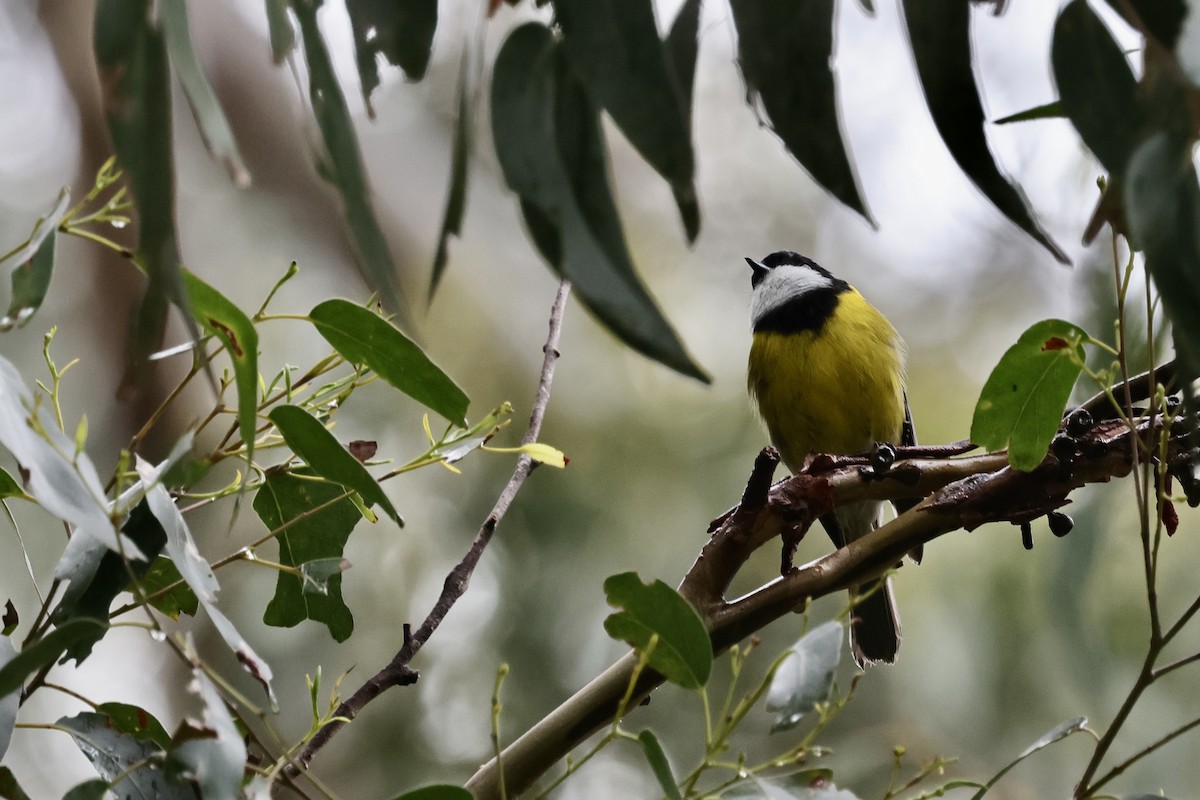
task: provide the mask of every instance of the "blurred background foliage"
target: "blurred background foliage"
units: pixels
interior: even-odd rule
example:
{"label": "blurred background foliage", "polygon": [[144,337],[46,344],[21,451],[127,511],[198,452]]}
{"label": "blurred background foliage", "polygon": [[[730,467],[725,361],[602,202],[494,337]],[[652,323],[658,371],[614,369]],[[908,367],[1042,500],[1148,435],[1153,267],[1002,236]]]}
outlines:
{"label": "blurred background foliage", "polygon": [[[557,380],[542,438],[572,459],[566,472],[539,470],[510,512],[466,594],[418,660],[421,680],[378,701],[317,758],[315,773],[347,797],[381,797],[429,780],[464,781],[489,754],[489,700],[497,665],[510,663],[501,732],[514,737],[623,652],[602,630],[604,577],[629,569],[674,583],[699,551],[708,521],[736,501],[764,436],[744,395],[749,287],[743,257],[798,249],[852,282],[891,318],[908,342],[910,396],[920,440],[935,444],[965,437],[979,389],[995,361],[1029,324],[1048,315],[1073,320],[1103,339],[1113,331],[1113,252],[1107,231],[1089,248],[1078,243],[1097,199],[1098,165],[1064,118],[986,128],[996,158],[1023,189],[1042,227],[1074,263],[1069,269],[985,201],[944,148],[922,98],[898,3],[877,3],[873,17],[844,1],[835,14],[840,121],[875,228],[823,192],[746,104],[730,6],[712,1],[701,11],[694,105],[695,186],[704,225],[689,247],[674,194],[606,118],[612,180],[630,251],[642,277],[711,386],[669,370],[625,348],[576,302],[568,311]],[[1105,724],[1137,674],[1145,641],[1145,600],[1130,486],[1119,483],[1078,493],[1073,534],[1060,540],[1035,525],[1036,548],[1026,553],[1014,526],[990,526],[941,538],[895,579],[906,634],[898,665],[868,671],[851,706],[823,738],[839,783],[866,797],[882,795],[896,744],[914,765],[936,755],[959,758],[950,774],[986,779],[1045,730],[1074,715]],[[380,226],[414,330],[429,354],[471,395],[475,415],[507,399],[528,413],[556,279],[540,265],[485,129],[488,98],[481,97],[461,238],[452,242],[438,294],[425,306],[451,167],[463,44],[482,36],[485,72],[510,29],[545,12],[502,6],[486,20],[478,3],[443,0],[425,79],[415,83],[383,64],[369,110],[362,100],[350,17],[332,0],[315,14],[355,126]],[[337,194],[312,168],[315,137],[304,76],[273,63],[264,4],[252,0],[188,3],[193,47],[226,113],[251,183],[240,189],[207,153],[177,86],[172,96],[177,225],[185,265],[250,311],[295,259],[302,273],[278,296],[277,307],[301,312],[329,296],[366,299]],[[401,624],[422,618],[502,486],[512,462],[483,454],[463,463],[464,475],[427,469],[385,487],[408,526],[361,526],[349,542],[344,596],[356,619],[356,634],[341,647],[316,623],[281,631],[259,621],[275,576],[235,564],[225,579],[225,606],[275,671],[283,731],[295,737],[308,727],[305,673],[341,674],[354,687],[399,648]],[[0,12],[0,241],[18,243],[66,185],[80,197],[110,153],[92,50],[92,2],[8,0]],[[42,334],[56,323],[59,362],[79,357],[64,387],[68,420],[88,414],[92,458],[109,464],[185,367],[163,361],[130,400],[118,401],[132,318],[145,281],[126,261],[103,249],[64,237],[48,300],[31,324],[0,337],[0,350],[29,376],[39,375]],[[969,20],[987,120],[1055,100],[1049,58],[1056,3],[1014,3],[1002,17],[973,5]],[[190,677],[139,632],[119,630],[105,638],[73,685],[81,692],[144,705],[170,727],[190,710],[179,689]],[[337,422],[340,439],[374,439],[397,459],[424,450],[421,407],[367,389]],[[56,796],[92,772],[67,736],[35,732],[17,737],[7,759],[33,796]],[[1091,750],[1075,736],[1021,765],[991,793],[1006,800],[1065,796]],[[612,749],[561,790],[566,799],[652,796],[655,788],[637,753]],[[696,698],[668,686],[631,721],[655,725],[677,764],[690,764],[703,746]],[[1152,690],[1117,747],[1128,753],[1194,714],[1194,676],[1179,673]],[[1131,770],[1121,786],[1144,791],[1200,784],[1194,739],[1183,738]],[[323,342],[298,326],[274,322],[261,328],[262,373],[319,358]],[[1161,577],[1167,608],[1195,582],[1195,514],[1185,509]],[[222,556],[258,522],[219,506],[190,517],[207,556]],[[36,569],[49,571],[61,546],[55,523],[17,508]],[[6,596],[33,598],[15,540],[7,538],[0,566]],[[800,620],[764,631],[759,668],[795,639]],[[74,701],[38,695],[23,716],[52,718],[79,710]],[[734,589],[751,590],[778,569],[774,553],[763,553]],[[209,399],[198,385],[188,409],[174,409],[173,432],[206,411]],[[1097,8],[1124,48],[1136,52],[1141,39],[1105,8]],[[765,713],[744,731],[744,747],[767,753]],[[661,0],[656,15],[663,34],[682,3]],[[802,543],[802,560],[826,552],[821,536]],[[817,618],[840,611],[838,598],[816,604]],[[182,341],[188,331],[173,317],[167,343]]]}

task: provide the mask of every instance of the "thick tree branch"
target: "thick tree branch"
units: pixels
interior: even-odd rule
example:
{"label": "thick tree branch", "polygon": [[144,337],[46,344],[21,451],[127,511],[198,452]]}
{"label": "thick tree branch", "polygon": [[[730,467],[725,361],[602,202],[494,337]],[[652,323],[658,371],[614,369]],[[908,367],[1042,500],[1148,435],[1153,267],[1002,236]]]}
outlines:
{"label": "thick tree branch", "polygon": [[[680,592],[694,604],[708,625],[714,652],[720,652],[812,599],[849,588],[895,567],[907,552],[952,530],[970,530],[990,521],[1027,522],[1069,503],[1069,493],[1083,485],[1128,475],[1134,462],[1133,449],[1154,440],[1161,431],[1162,417],[1140,420],[1135,433],[1117,419],[1100,421],[1070,449],[1060,448],[1032,472],[1024,473],[1008,468],[1006,452],[950,458],[903,459],[883,471],[866,466],[863,458],[829,460],[818,465],[819,475],[810,470],[767,488],[779,457],[768,449],[759,456],[739,506],[719,519],[714,532],[680,586]],[[728,602],[722,597],[734,576],[754,550],[785,531],[800,532],[833,506],[865,499],[894,500],[923,497],[920,503],[874,532],[829,555],[792,570],[743,597]],[[621,659],[501,752],[508,793],[520,793],[591,734],[610,723],[638,662],[633,652]],[[498,774],[494,758],[473,776],[466,786],[480,800],[498,799]],[[632,709],[664,680],[653,673],[642,673],[628,708]],[[1173,437],[1170,458],[1185,458],[1185,431]]]}
{"label": "thick tree branch", "polygon": [[[402,647],[388,664],[363,684],[352,696],[341,703],[334,713],[336,721],[328,723],[315,734],[295,760],[299,765],[306,768],[319,750],[369,703],[392,686],[415,684],[420,674],[409,666],[412,659],[437,629],[454,604],[466,591],[471,577],[484,551],[513,500],[536,465],[527,455],[521,454],[513,473],[475,537],[468,551],[446,577],[442,592],[421,626],[415,632],[405,623]],[[547,341],[543,348],[544,358],[528,427],[522,439],[522,445],[537,442],[548,402],[555,368],[559,354],[557,350],[566,300],[570,292],[570,283],[564,280],[559,286],[551,311]]]}

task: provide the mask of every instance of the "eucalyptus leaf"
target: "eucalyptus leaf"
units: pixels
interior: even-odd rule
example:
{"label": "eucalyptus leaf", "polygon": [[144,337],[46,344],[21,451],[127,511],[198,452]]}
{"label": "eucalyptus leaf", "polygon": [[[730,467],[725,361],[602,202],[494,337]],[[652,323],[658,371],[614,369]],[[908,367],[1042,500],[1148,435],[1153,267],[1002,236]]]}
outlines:
{"label": "eucalyptus leaf", "polygon": [[76,785],[63,796],[62,800],[103,800],[108,797],[109,783],[101,779],[92,779]]}
{"label": "eucalyptus leaf", "polygon": [[1058,428],[1072,389],[1082,369],[1085,356],[1081,342],[1088,337],[1076,324],[1050,318],[1036,323],[1024,332],[1015,344],[1005,353],[988,378],[977,402],[971,428],[971,441],[990,450],[1008,449],[1009,463],[1016,469],[1030,471],[1041,463]]}
{"label": "eucalyptus leaf", "polygon": [[[0,766],[0,798],[4,798],[4,800],[31,800],[20,785],[10,768],[6,766]],[[107,783],[103,784],[107,789]]]}
{"label": "eucalyptus leaf", "polygon": [[203,704],[203,718],[200,724],[190,723],[190,735],[183,737],[177,734],[168,755],[169,763],[183,775],[197,784],[204,800],[239,800],[242,796],[241,788],[247,753],[246,744],[220,694],[203,670],[194,668],[192,689],[200,696]]}
{"label": "eucalyptus leaf", "polygon": [[643,730],[638,735],[638,741],[649,764],[665,795],[668,800],[683,800],[665,752],[655,734],[649,730]]}
{"label": "eucalyptus leaf", "polygon": [[381,55],[391,64],[400,66],[411,80],[418,81],[424,76],[430,58],[432,43],[438,20],[438,0],[347,0],[346,7],[350,19],[357,64],[364,100],[370,113],[375,116],[370,97],[380,83],[378,60]]}
{"label": "eucalyptus leaf", "polygon": [[997,209],[1042,245],[1061,263],[1069,263],[1067,256],[1042,228],[1033,216],[1027,201],[1016,184],[1003,174],[989,147],[985,132],[985,116],[973,71],[970,32],[970,4],[957,0],[902,0],[906,27],[922,88],[935,125],[947,148],[963,171]]}
{"label": "eucalyptus leaf", "polygon": [[70,198],[69,190],[64,188],[60,193],[55,206],[49,213],[39,218],[27,242],[6,258],[17,262],[11,274],[11,297],[8,311],[0,320],[0,332],[25,325],[42,304],[48,291],[53,268],[57,227],[68,210]]}
{"label": "eucalyptus leaf", "polygon": [[713,656],[708,634],[700,618],[688,602],[668,585],[658,579],[647,585],[633,571],[610,576],[603,584],[609,604],[622,610],[607,617],[604,623],[605,630],[612,638],[624,641],[644,653],[653,638],[657,639],[648,661],[650,667],[661,673],[671,682],[688,689],[700,689],[708,682]]}
{"label": "eucalyptus leaf", "polygon": [[992,787],[1006,774],[1019,763],[1035,753],[1063,739],[1072,734],[1085,729],[1087,722],[1086,717],[1079,717],[1067,721],[1056,726],[1036,740],[1029,746],[1015,759],[1009,763],[988,781],[972,796],[971,800],[981,800]]}
{"label": "eucalyptus leaf", "polygon": [[286,57],[295,48],[295,32],[288,15],[288,0],[264,0],[273,60],[277,64],[282,64]]}
{"label": "eucalyptus leaf", "polygon": [[460,237],[466,207],[468,166],[471,153],[474,122],[475,100],[470,90],[470,52],[464,48],[460,66],[457,94],[457,114],[453,144],[449,188],[430,278],[429,298],[432,298],[442,278],[448,259],[448,243],[451,236]]}
{"label": "eucalyptus leaf", "polygon": [[195,792],[190,783],[170,775],[161,766],[162,749],[153,740],[136,738],[114,727],[109,715],[93,712],[83,712],[71,717],[61,717],[56,724],[69,730],[77,746],[100,776],[106,781],[112,783],[111,789],[117,797],[135,800],[195,800]]}
{"label": "eucalyptus leaf", "polygon": [[170,746],[170,737],[160,722],[155,716],[139,706],[116,702],[107,702],[99,705],[96,710],[108,716],[114,729],[130,735],[139,740],[147,740],[156,744],[164,750]]}
{"label": "eucalyptus leaf", "polygon": [[[2,761],[11,742],[11,738],[14,731],[19,707],[20,694],[19,689],[0,695],[0,761]],[[18,655],[16,649],[8,635],[2,635],[0,639],[0,672]]]}
{"label": "eucalyptus leaf", "polygon": [[813,710],[815,704],[827,701],[833,688],[835,671],[840,659],[844,634],[844,626],[836,621],[827,621],[808,632],[791,648],[772,676],[766,699],[766,710],[779,713],[771,728],[772,732],[789,729],[798,724],[804,716]]}
{"label": "eucalyptus leaf", "polygon": [[[691,137],[694,97],[694,81],[699,49],[699,29],[702,0],[685,0],[675,19],[665,41],[668,63],[678,87],[683,107],[683,117]],[[701,217],[694,180],[686,184],[680,183],[672,184],[672,191],[681,215],[689,242],[694,242],[700,231]]]}
{"label": "eucalyptus leaf", "polygon": [[1040,105],[994,120],[994,124],[999,125],[1027,121],[1057,118],[1063,118],[1065,114],[1060,101],[1056,100]]}
{"label": "eucalyptus leaf", "polygon": [[413,790],[398,796],[393,800],[473,800],[473,795],[468,791],[460,786],[450,785],[432,785]]}

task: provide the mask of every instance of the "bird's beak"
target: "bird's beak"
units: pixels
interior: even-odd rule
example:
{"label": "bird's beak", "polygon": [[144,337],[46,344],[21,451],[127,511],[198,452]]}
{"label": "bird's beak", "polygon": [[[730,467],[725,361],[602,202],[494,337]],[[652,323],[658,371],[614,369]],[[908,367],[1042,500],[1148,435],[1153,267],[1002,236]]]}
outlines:
{"label": "bird's beak", "polygon": [[751,268],[753,272],[752,277],[752,286],[756,286],[769,272],[769,268],[754,259],[747,257],[745,260]]}

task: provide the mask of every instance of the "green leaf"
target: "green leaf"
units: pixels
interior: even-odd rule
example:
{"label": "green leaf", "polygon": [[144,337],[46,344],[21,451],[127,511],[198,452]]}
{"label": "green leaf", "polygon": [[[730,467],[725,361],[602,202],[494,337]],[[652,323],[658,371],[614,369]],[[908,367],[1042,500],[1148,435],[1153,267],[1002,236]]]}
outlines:
{"label": "green leaf", "polygon": [[402,522],[395,508],[371,473],[313,416],[301,408],[291,405],[281,405],[272,410],[269,417],[294,453],[308,464],[317,475],[359,493],[369,505],[379,504],[398,525]]}
{"label": "green leaf", "polygon": [[[136,336],[124,385],[135,386],[150,354],[160,346],[166,325],[168,301],[186,311],[189,307],[182,277],[175,222],[175,197],[169,64],[163,34],[155,25],[155,5],[148,0],[98,0],[93,35],[105,117],[120,166],[128,180],[137,213],[139,237],[136,261],[150,278],[136,316]],[[189,317],[184,321],[195,339],[199,334]]]}
{"label": "green leaf", "polygon": [[200,130],[203,141],[211,154],[223,163],[235,185],[242,188],[250,184],[250,176],[239,152],[231,129],[214,91],[203,71],[192,46],[185,0],[159,0],[159,12],[168,54]]}
{"label": "green leaf", "polygon": [[247,754],[246,745],[222,697],[211,680],[202,669],[194,668],[192,685],[203,702],[203,717],[199,727],[189,720],[176,732],[167,756],[169,764],[198,785],[203,800],[239,800],[244,796],[241,789]]}
{"label": "green leaf", "polygon": [[283,63],[287,56],[295,48],[295,32],[287,13],[288,0],[265,0],[265,7],[268,25],[273,61],[278,65]]}
{"label": "green leaf", "polygon": [[[0,761],[2,761],[11,742],[12,735],[15,729],[16,721],[20,703],[20,694],[17,690],[10,693],[0,696]],[[17,652],[11,639],[7,634],[0,636],[0,669],[16,658]]]}
{"label": "green leaf", "polygon": [[990,450],[1008,449],[1009,462],[1016,470],[1031,471],[1043,461],[1050,443],[1058,429],[1071,391],[1081,371],[1084,360],[1082,342],[1088,335],[1075,324],[1055,319],[1037,322],[1024,332],[1015,344],[1005,353],[987,380],[976,406],[971,428],[971,440]]}
{"label": "green leaf", "polygon": [[683,800],[665,752],[654,733],[648,729],[641,731],[638,735],[638,741],[648,762],[668,800]]}
{"label": "green leaf", "polygon": [[977,793],[973,795],[972,800],[981,800],[988,791],[992,787],[1008,772],[1019,763],[1035,753],[1064,738],[1085,728],[1088,720],[1084,717],[1079,717],[1067,721],[1058,725],[1039,738],[1022,752],[1018,757],[1008,764],[981,787]]}
{"label": "green leaf", "polygon": [[380,292],[387,306],[398,314],[407,313],[395,276],[395,267],[373,209],[368,181],[349,111],[317,22],[317,11],[323,0],[309,0],[290,4],[299,22],[308,69],[310,102],[325,148],[320,171],[340,193],[354,246],[356,259],[364,276],[372,287]]}
{"label": "green leaf", "polygon": [[103,800],[107,797],[109,788],[108,782],[101,779],[92,779],[79,784],[72,788],[63,796],[63,800]]}
{"label": "green leaf", "polygon": [[470,401],[464,392],[410,340],[385,320],[368,310],[344,300],[334,299],[322,303],[312,309],[309,316],[319,333],[344,357],[352,363],[368,367],[388,383],[460,427],[466,427],[465,416]]}
{"label": "green leaf", "polygon": [[1027,121],[1064,117],[1065,113],[1060,100],[1056,100],[1037,106],[994,120],[993,124],[999,125]]}
{"label": "green leaf", "polygon": [[185,282],[192,304],[192,314],[199,323],[222,343],[232,362],[238,397],[238,425],[240,435],[245,445],[247,463],[252,462],[257,423],[258,351],[258,334],[249,318],[235,305],[219,292],[190,272],[185,272]]}
{"label": "green leaf", "polygon": [[[689,140],[691,135],[693,112],[694,79],[698,53],[701,0],[686,0],[678,13],[665,42],[668,64],[679,87],[680,96],[683,103],[683,118],[688,128]],[[694,242],[699,233],[701,224],[700,211],[693,181],[686,184],[672,184],[672,191],[683,221],[689,243]]]}
{"label": "green leaf", "polygon": [[182,614],[194,617],[198,608],[198,598],[188,585],[183,581],[179,571],[172,560],[165,556],[159,555],[152,563],[150,567],[142,577],[140,583],[143,592],[147,595],[151,595],[170,586],[174,588],[149,600],[150,605],[160,612],[175,620]]}
{"label": "green leaf", "polygon": [[0,667],[0,697],[18,691],[22,686],[26,678],[45,666],[53,663],[76,641],[93,636],[98,628],[108,627],[104,622],[94,619],[78,618],[66,622],[32,644],[26,647]]}
{"label": "green leaf", "polygon": [[609,604],[623,610],[606,618],[604,626],[610,637],[624,641],[644,653],[653,636],[659,639],[649,657],[649,665],[672,682],[689,689],[700,689],[706,684],[710,674],[713,656],[708,633],[696,612],[677,592],[660,580],[645,585],[634,572],[628,572],[609,577],[603,585]]}
{"label": "green leaf", "polygon": [[11,275],[11,297],[8,311],[0,320],[0,332],[24,325],[41,306],[47,293],[52,274],[57,227],[69,208],[70,193],[65,187],[61,192],[54,208],[47,214],[38,219],[28,241],[1,261],[14,260],[18,262]]}
{"label": "green leaf", "polygon": [[1071,121],[1088,147],[1111,175],[1119,177],[1124,174],[1143,123],[1143,115],[1137,99],[1137,81],[1125,55],[1104,24],[1084,0],[1074,0],[1064,7],[1055,23],[1051,55],[1055,79],[1060,92],[1062,111]]}
{"label": "green leaf", "polygon": [[379,85],[378,59],[381,54],[390,63],[401,67],[411,81],[419,81],[424,75],[428,65],[438,18],[437,0],[347,0],[346,7],[351,23],[358,69],[364,101],[372,117],[374,113],[369,97]]}
{"label": "green leaf", "polygon": [[960,0],[904,0],[903,5],[908,34],[923,91],[936,127],[951,154],[964,172],[996,208],[1043,246],[1061,263],[1069,263],[1067,256],[1035,220],[1020,189],[1002,173],[989,148],[985,133],[985,116],[972,68],[969,4]]}
{"label": "green leaf", "polygon": [[512,32],[497,55],[492,84],[492,125],[497,154],[508,185],[520,196],[522,210],[533,240],[551,268],[574,284],[578,296],[598,319],[628,346],[682,373],[706,382],[708,378],[689,356],[638,277],[629,254],[608,181],[607,160],[598,112],[567,67],[552,33],[543,25],[528,22]]}
{"label": "green leaf", "polygon": [[466,206],[468,167],[472,144],[475,99],[470,92],[470,53],[465,47],[461,60],[457,96],[458,113],[455,128],[450,175],[450,183],[431,274],[429,297],[433,297],[443,275],[448,258],[448,241],[451,236],[459,238]]}
{"label": "green leaf", "polygon": [[12,497],[18,497],[30,500],[20,485],[8,472],[0,468],[0,500]]}
{"label": "green leaf", "polygon": [[[270,473],[252,502],[254,511],[270,531],[292,523],[277,536],[280,562],[290,566],[300,566],[319,559],[333,559],[340,562],[350,533],[362,516],[349,498],[337,499],[344,493],[339,486],[288,473]],[[325,594],[306,593],[303,579],[281,571],[277,578],[275,593],[264,613],[263,621],[271,626],[292,627],[307,619],[325,624],[337,642],[345,641],[353,631],[354,618],[341,596],[342,575],[334,574],[329,577]]]}
{"label": "green leaf", "polygon": [[108,716],[112,722],[111,728],[132,736],[136,739],[150,741],[165,749],[170,746],[170,736],[156,717],[138,706],[115,702],[108,702],[98,705],[97,711]]}
{"label": "green leaf", "polygon": [[[683,97],[681,76],[677,76],[658,35],[652,0],[556,0],[554,6],[563,34],[562,51],[593,102],[606,110],[639,154],[679,193],[691,200],[692,208],[681,207],[685,217],[695,211],[694,161],[689,114],[691,102]],[[694,71],[695,35],[693,26],[691,71]],[[687,38],[684,30],[679,38]]]}
{"label": "green leaf", "polygon": [[[31,800],[19,784],[10,768],[6,766],[0,766],[0,798],[7,800]],[[107,784],[103,785],[107,788]]]}
{"label": "green leaf", "polygon": [[777,136],[812,177],[842,203],[860,214],[874,226],[874,220],[864,201],[842,137],[833,69],[834,47],[833,24],[834,0],[811,0],[797,3],[792,0],[732,0],[732,10],[738,37],[738,61],[752,102],[756,100]]}
{"label": "green leaf", "polygon": [[393,800],[473,800],[473,795],[468,791],[460,786],[450,785],[432,785],[413,790],[398,796]]}
{"label": "green leaf", "polygon": [[766,710],[779,713],[771,728],[772,732],[789,729],[796,726],[806,714],[812,711],[815,704],[827,701],[833,688],[835,671],[840,659],[844,634],[844,626],[836,621],[828,621],[808,632],[793,646],[775,671],[767,693]]}
{"label": "green leaf", "polygon": [[83,712],[71,717],[63,717],[56,721],[57,725],[68,729],[80,750],[100,776],[107,782],[115,782],[110,789],[119,798],[155,798],[159,800],[195,800],[196,794],[190,783],[169,774],[161,765],[162,750],[154,741],[135,737],[117,729],[107,714],[92,712]]}

